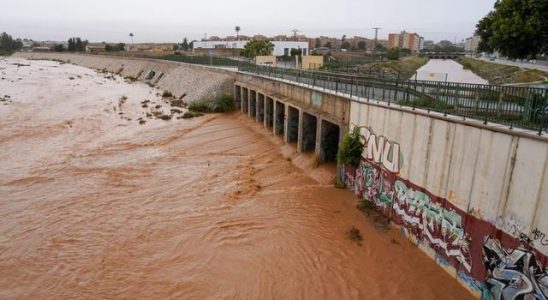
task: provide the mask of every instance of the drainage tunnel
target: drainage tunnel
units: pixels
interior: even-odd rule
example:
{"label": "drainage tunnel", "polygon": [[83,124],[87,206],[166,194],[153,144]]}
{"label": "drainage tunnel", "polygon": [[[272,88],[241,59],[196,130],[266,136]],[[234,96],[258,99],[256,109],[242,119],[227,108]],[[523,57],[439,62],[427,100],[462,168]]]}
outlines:
{"label": "drainage tunnel", "polygon": [[303,111],[302,134],[302,151],[304,152],[315,151],[316,142],[317,122],[317,117],[314,116]]}
{"label": "drainage tunnel", "polygon": [[249,106],[248,108],[249,102],[248,90],[247,88],[243,88],[242,95],[242,100],[241,98],[242,106],[242,112],[246,114],[248,113]]}
{"label": "drainage tunnel", "polygon": [[299,110],[291,106],[288,106],[288,116],[287,135],[287,142],[290,143],[294,143],[298,142],[299,119]]}
{"label": "drainage tunnel", "polygon": [[275,129],[275,133],[279,135],[283,135],[284,134],[285,112],[285,106],[284,104],[280,102],[275,102],[276,108],[276,114],[275,119],[276,117],[275,124],[276,128]]}
{"label": "drainage tunnel", "polygon": [[250,116],[253,118],[257,117],[256,116],[256,92],[252,90],[250,90],[250,99],[249,104],[250,102],[249,108]]}
{"label": "drainage tunnel", "polygon": [[260,123],[264,123],[265,107],[264,103],[265,98],[264,95],[259,93],[258,95],[257,106],[258,108],[257,113],[258,113],[257,117],[257,121]]}
{"label": "drainage tunnel", "polygon": [[273,113],[274,103],[273,99],[269,97],[266,98],[265,111],[266,124],[268,127],[272,127],[273,125],[274,117]]}
{"label": "drainage tunnel", "polygon": [[240,86],[236,85],[235,84],[234,97],[234,102],[235,108],[237,111],[241,110],[241,103],[242,99],[241,90],[242,90]]}
{"label": "drainage tunnel", "polygon": [[322,119],[321,126],[321,138],[320,161],[325,162],[336,161],[336,157],[337,155],[339,142],[340,130],[339,126],[333,123],[323,120]]}

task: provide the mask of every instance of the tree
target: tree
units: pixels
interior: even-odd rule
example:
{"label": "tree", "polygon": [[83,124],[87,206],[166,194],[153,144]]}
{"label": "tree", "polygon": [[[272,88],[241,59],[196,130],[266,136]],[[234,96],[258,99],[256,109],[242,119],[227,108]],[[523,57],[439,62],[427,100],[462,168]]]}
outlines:
{"label": "tree", "polygon": [[76,43],[74,39],[75,38],[69,38],[67,42],[67,49],[69,52],[73,52],[76,51]]}
{"label": "tree", "polygon": [[325,47],[331,49],[332,45],[331,42],[326,42],[324,46]]}
{"label": "tree", "polygon": [[241,52],[241,55],[248,58],[253,58],[257,56],[261,56],[270,55],[272,54],[274,48],[274,44],[271,42],[267,40],[251,40],[245,45]]}
{"label": "tree", "polygon": [[87,40],[83,41],[82,40],[80,37],[71,37],[73,38],[69,38],[67,42],[67,50],[71,52],[75,52],[78,51],[82,52],[86,50],[86,45],[87,47],[88,42]]}
{"label": "tree", "polygon": [[357,48],[361,50],[365,50],[366,48],[366,42],[364,41],[360,41],[359,43],[358,41]]}
{"label": "tree", "polygon": [[235,26],[236,36],[236,40],[240,39],[239,38],[239,32],[241,29],[241,27],[239,26]]}
{"label": "tree", "polygon": [[109,44],[105,45],[105,51],[109,52],[113,52],[124,51],[125,49],[125,43],[117,43],[119,44],[111,45]]}
{"label": "tree", "polygon": [[490,52],[497,51],[501,54],[510,58],[521,58],[535,57],[540,54],[548,52],[548,0],[498,0],[495,4],[494,9],[476,24],[476,34],[482,38],[479,47],[479,51]]}
{"label": "tree", "polygon": [[53,46],[52,50],[55,52],[64,52],[65,50],[65,48],[63,44],[57,44]]}
{"label": "tree", "polygon": [[315,47],[316,49],[321,47],[321,42],[320,38],[316,38],[315,41]]}
{"label": "tree", "polygon": [[181,44],[181,50],[186,51],[190,50],[190,45],[189,45],[187,37],[184,37],[183,42]]}
{"label": "tree", "polygon": [[290,55],[293,56],[300,56],[298,57],[302,56],[302,49],[298,48],[299,49],[292,48],[290,52]]}
{"label": "tree", "polygon": [[342,49],[346,49],[347,50],[351,48],[351,44],[348,42],[346,41],[342,43],[341,47]]}
{"label": "tree", "polygon": [[387,51],[386,56],[389,60],[398,60],[400,56],[400,49],[396,47],[394,48],[392,48]]}
{"label": "tree", "polygon": [[375,46],[375,49],[374,50],[378,52],[382,52],[386,51],[386,48],[382,45],[377,43]]}
{"label": "tree", "polygon": [[0,35],[0,54],[10,54],[19,50],[24,46],[20,40],[14,40],[11,35],[7,34],[8,33],[4,32]]}

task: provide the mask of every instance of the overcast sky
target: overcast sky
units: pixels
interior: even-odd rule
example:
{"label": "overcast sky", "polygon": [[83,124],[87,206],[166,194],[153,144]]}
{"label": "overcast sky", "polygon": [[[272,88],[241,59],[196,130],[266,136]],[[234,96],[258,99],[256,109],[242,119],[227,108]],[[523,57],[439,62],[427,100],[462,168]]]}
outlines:
{"label": "overcast sky", "polygon": [[387,38],[388,33],[404,30],[421,34],[427,40],[461,40],[471,35],[478,20],[493,8],[495,0],[300,0],[153,0],[0,0],[0,31],[6,31],[16,37],[38,40],[66,40],[72,36],[77,36],[96,42],[129,42],[129,32],[135,33],[135,42],[170,42],[179,41],[185,36],[191,39],[200,39],[207,35],[234,35],[234,26],[239,25],[242,29],[240,34],[246,35],[263,34],[268,35],[285,34],[290,35],[293,28],[310,37],[324,35],[336,37],[356,35],[374,37],[373,27],[381,27],[379,38]]}

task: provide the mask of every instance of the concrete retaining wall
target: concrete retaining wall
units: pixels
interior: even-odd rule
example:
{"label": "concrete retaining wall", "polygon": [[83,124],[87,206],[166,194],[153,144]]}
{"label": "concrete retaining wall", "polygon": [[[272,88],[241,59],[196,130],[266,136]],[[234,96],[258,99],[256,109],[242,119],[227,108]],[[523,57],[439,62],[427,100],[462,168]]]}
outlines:
{"label": "concrete retaining wall", "polygon": [[161,89],[169,91],[177,98],[184,95],[183,99],[187,102],[208,97],[212,97],[220,93],[232,94],[233,90],[233,84],[235,80],[235,72],[201,66],[154,59],[147,59],[97,55],[93,55],[58,53],[18,53],[13,56],[30,59],[35,59],[56,60],[79,65],[98,70],[102,70],[118,74],[125,77],[129,77],[152,84]]}
{"label": "concrete retaining wall", "polygon": [[326,119],[331,120],[335,123],[347,126],[350,113],[350,101],[346,97],[330,93],[311,89],[301,85],[267,78],[260,76],[238,73],[238,81],[242,86],[247,85],[268,95],[287,102],[292,103],[300,108],[319,115]]}
{"label": "concrete retaining wall", "polygon": [[359,197],[371,201],[397,224],[407,236],[474,292],[486,298],[504,295],[501,299],[521,294],[544,296],[548,295],[548,236],[548,139],[493,130],[487,127],[473,126],[443,118],[434,118],[425,113],[420,113],[379,105],[351,102],[350,128],[359,127],[365,148],[359,168],[344,167],[344,179],[347,185]]}

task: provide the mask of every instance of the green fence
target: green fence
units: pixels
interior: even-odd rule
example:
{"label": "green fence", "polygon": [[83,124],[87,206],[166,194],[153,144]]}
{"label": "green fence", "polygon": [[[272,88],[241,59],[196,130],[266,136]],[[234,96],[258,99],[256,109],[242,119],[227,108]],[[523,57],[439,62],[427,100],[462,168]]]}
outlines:
{"label": "green fence", "polygon": [[167,55],[159,58],[166,60],[203,65],[224,66],[230,66],[237,67],[240,61],[232,59],[226,57],[210,56],[198,56],[176,55]]}
{"label": "green fence", "polygon": [[298,70],[263,66],[247,63],[240,63],[239,71],[252,73],[274,78],[283,79],[313,87],[345,94],[352,98],[360,98],[364,101],[383,101],[391,105],[406,106],[440,112],[446,115],[453,115],[481,120],[486,124],[492,122],[514,127],[519,127],[537,131],[540,136],[548,131],[548,89],[527,87],[500,86],[431,81],[400,80],[375,76],[354,76],[327,72]]}

